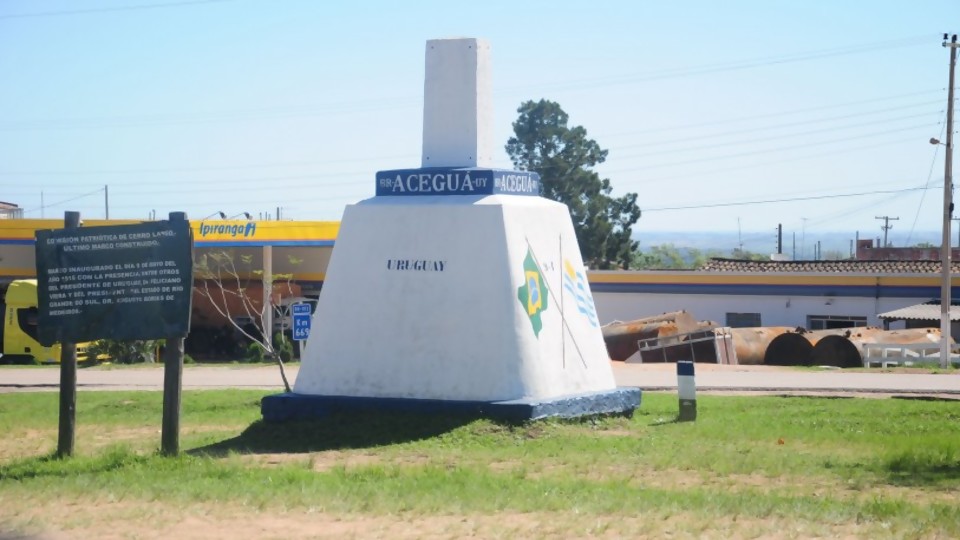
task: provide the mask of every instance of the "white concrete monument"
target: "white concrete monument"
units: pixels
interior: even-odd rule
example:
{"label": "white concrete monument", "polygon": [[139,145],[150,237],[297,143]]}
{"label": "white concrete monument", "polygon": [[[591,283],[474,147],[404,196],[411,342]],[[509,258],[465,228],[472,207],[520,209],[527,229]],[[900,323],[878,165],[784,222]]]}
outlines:
{"label": "white concrete monument", "polygon": [[540,181],[536,173],[491,169],[490,45],[479,39],[446,39],[427,42],[422,168],[382,171],[376,174],[376,196],[346,208],[293,393],[266,397],[262,406],[265,420],[278,420],[323,414],[332,409],[368,407],[463,411],[516,420],[553,416],[630,412],[639,405],[640,389],[616,387],[568,209],[562,204],[539,197]]}

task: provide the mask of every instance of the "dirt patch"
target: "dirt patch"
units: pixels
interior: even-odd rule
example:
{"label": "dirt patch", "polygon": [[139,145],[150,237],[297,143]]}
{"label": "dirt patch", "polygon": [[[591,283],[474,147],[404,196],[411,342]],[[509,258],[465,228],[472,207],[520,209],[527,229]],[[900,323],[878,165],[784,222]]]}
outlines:
{"label": "dirt patch", "polygon": [[[76,452],[81,455],[90,454],[112,446],[122,445],[141,451],[159,448],[161,435],[161,426],[90,426],[79,423],[76,432]],[[28,456],[40,456],[48,454],[56,450],[58,435],[56,426],[48,429],[24,429],[5,434],[0,440],[0,464],[7,463]],[[242,430],[245,426],[207,425],[193,425],[181,429],[181,437],[194,434],[236,433]]]}
{"label": "dirt patch", "polygon": [[347,469],[388,465],[417,467],[432,464],[443,464],[442,460],[435,459],[423,454],[413,454],[381,455],[362,450],[334,450],[310,453],[270,453],[245,455],[240,457],[244,462],[255,466],[274,467],[289,465],[301,465],[319,473],[328,472],[336,468]]}
{"label": "dirt patch", "polygon": [[20,459],[24,456],[43,455],[51,451],[56,447],[57,437],[56,430],[48,430],[26,429],[4,434],[0,441],[0,464]]}
{"label": "dirt patch", "polygon": [[138,505],[129,502],[99,503],[91,505],[59,505],[28,509],[12,523],[5,517],[4,522],[17,530],[39,535],[37,539],[56,540],[95,538],[107,540],[135,538],[147,540],[175,538],[185,540],[203,540],[215,538],[287,539],[328,538],[346,539],[357,538],[431,539],[472,537],[498,539],[529,538],[560,539],[581,537],[620,538],[706,537],[711,538],[875,538],[896,536],[879,523],[812,523],[773,516],[761,519],[732,516],[718,517],[679,512],[651,512],[638,509],[632,515],[594,515],[575,512],[553,513],[548,512],[445,515],[417,515],[413,514],[375,515],[336,514],[309,508],[297,511],[268,511],[234,505],[195,505],[180,507],[157,503]]}
{"label": "dirt patch", "polygon": [[384,464],[385,460],[384,456],[377,455],[363,452],[349,452],[335,451],[331,452],[322,452],[310,455],[311,469],[317,472],[326,472],[339,467],[346,469],[361,467],[370,467]]}
{"label": "dirt patch", "polygon": [[532,480],[550,478],[560,474],[567,474],[585,481],[598,482],[627,479],[637,487],[669,490],[714,489],[726,492],[753,491],[778,492],[801,496],[812,495],[825,495],[854,500],[877,498],[909,500],[922,500],[950,505],[960,505],[960,491],[929,489],[907,486],[894,486],[871,482],[867,488],[838,477],[813,477],[782,474],[772,476],[757,474],[717,473],[705,471],[654,468],[642,462],[629,461],[588,465],[560,460],[541,460],[534,464],[513,460],[481,462],[455,457],[433,457],[423,454],[376,455],[363,450],[351,451],[328,451],[309,454],[260,454],[241,457],[244,461],[258,466],[271,467],[300,464],[318,473],[325,473],[339,467],[347,469],[382,466],[401,467],[452,466],[485,467],[493,473],[514,474],[522,471],[523,476]]}
{"label": "dirt patch", "polygon": [[591,479],[598,480],[620,477],[634,478],[632,482],[638,486],[670,490],[696,488],[715,489],[727,492],[749,491],[780,492],[800,496],[829,496],[833,498],[868,501],[878,499],[891,500],[916,501],[920,500],[954,506],[960,504],[960,491],[928,489],[904,486],[895,486],[872,483],[866,488],[853,482],[838,478],[785,475],[770,476],[757,474],[716,473],[670,469],[652,471],[635,468],[609,466],[602,470],[594,470],[591,474]]}

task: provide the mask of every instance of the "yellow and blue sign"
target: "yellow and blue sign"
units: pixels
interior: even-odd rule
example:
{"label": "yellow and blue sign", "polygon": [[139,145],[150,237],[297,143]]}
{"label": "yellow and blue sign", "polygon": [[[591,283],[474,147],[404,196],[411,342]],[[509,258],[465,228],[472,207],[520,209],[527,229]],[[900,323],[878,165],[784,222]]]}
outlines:
{"label": "yellow and blue sign", "polygon": [[194,232],[195,246],[200,247],[235,247],[258,246],[309,246],[320,247],[333,245],[339,229],[339,222],[307,221],[217,221],[207,221],[191,222]]}
{"label": "yellow and blue sign", "polygon": [[[211,221],[190,221],[196,247],[245,247],[268,246],[333,246],[339,230],[340,222],[328,221],[254,221],[215,220]],[[18,220],[0,220],[0,245],[34,245],[36,230],[62,229],[63,219],[20,219]],[[139,220],[84,220],[83,227],[93,227],[144,223]]]}

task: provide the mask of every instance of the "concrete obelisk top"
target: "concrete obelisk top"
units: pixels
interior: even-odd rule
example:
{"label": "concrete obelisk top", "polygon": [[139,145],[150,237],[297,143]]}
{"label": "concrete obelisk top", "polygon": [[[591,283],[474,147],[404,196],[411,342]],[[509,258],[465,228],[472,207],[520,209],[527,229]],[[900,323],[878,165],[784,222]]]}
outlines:
{"label": "concrete obelisk top", "polygon": [[376,193],[377,197],[456,195],[478,196],[499,194],[540,196],[540,182],[538,173],[493,168],[491,70],[489,42],[478,38],[433,39],[427,42],[425,60],[423,139],[421,168],[378,171],[376,175]]}
{"label": "concrete obelisk top", "polygon": [[486,40],[473,38],[428,40],[426,48],[425,66],[422,167],[492,167],[492,108],[490,46]]}

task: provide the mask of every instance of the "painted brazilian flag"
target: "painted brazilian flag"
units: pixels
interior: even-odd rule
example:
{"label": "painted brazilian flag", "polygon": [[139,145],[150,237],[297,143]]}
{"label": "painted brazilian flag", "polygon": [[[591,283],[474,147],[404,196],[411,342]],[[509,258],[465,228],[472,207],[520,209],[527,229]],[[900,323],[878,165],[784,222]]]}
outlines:
{"label": "painted brazilian flag", "polygon": [[525,283],[518,290],[518,299],[525,310],[532,324],[534,333],[537,338],[543,325],[539,314],[548,308],[548,293],[541,273],[533,257],[529,247],[523,265]]}

